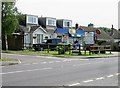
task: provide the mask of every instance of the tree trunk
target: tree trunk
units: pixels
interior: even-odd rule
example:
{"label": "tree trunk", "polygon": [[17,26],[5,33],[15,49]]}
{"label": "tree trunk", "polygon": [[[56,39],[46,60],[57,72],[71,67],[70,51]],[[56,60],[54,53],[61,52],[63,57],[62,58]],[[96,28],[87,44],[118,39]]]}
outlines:
{"label": "tree trunk", "polygon": [[2,34],[2,50],[6,50],[6,39],[4,34]]}

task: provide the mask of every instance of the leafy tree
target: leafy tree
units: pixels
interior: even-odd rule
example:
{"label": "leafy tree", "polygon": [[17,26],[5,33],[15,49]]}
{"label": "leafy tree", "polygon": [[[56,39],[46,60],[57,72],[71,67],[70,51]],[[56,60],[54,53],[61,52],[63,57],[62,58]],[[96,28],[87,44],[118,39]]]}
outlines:
{"label": "leafy tree", "polygon": [[15,2],[2,2],[2,49],[5,50],[6,50],[6,43],[7,35],[11,35],[16,29],[18,25],[18,17],[20,16],[17,16],[21,14],[19,13],[17,8],[15,6]]}
{"label": "leafy tree", "polygon": [[103,30],[107,33],[111,32],[111,29],[106,27],[98,27]]}

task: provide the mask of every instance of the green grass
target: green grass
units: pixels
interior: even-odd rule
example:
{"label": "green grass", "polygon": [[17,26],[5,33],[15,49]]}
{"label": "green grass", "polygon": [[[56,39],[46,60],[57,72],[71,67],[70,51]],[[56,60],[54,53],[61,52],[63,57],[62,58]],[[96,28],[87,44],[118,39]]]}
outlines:
{"label": "green grass", "polygon": [[12,53],[27,54],[32,55],[32,54],[35,55],[49,55],[62,56],[66,57],[70,56],[99,56],[106,55],[111,55],[109,53],[105,54],[91,54],[89,55],[89,54],[88,50],[85,55],[84,51],[80,52],[82,53],[82,55],[78,55],[78,53],[74,53],[69,55],[69,52],[67,52],[64,54],[59,55],[58,52],[59,51],[49,51],[49,54],[47,50],[43,51],[39,51],[29,50],[21,50],[17,51],[7,50],[5,51],[3,51],[1,52]]}
{"label": "green grass", "polygon": [[17,61],[17,59],[11,58],[1,58],[0,60],[5,61]]}

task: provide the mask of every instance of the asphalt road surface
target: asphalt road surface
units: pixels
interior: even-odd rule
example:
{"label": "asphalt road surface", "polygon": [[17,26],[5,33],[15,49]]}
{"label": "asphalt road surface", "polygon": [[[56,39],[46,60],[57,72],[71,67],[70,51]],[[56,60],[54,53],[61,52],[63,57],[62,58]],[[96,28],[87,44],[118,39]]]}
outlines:
{"label": "asphalt road surface", "polygon": [[13,54],[4,54],[6,53],[2,54],[2,57],[10,57],[18,59],[19,63],[18,65],[7,66],[3,66],[2,69],[2,73],[1,72],[0,74],[2,74],[2,84],[4,86],[118,86],[118,77],[120,73],[118,71],[118,64],[119,62],[118,57],[104,58],[91,58],[87,59],[77,58],[76,59],[72,58],[62,58],[58,57],[42,56],[23,55]]}

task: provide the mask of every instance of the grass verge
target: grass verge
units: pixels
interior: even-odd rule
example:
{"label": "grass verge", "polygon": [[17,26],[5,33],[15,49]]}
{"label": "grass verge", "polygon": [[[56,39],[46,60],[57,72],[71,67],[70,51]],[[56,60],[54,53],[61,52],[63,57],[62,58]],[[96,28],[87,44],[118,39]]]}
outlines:
{"label": "grass verge", "polygon": [[100,56],[107,55],[112,55],[110,53],[102,54],[92,54],[92,53],[89,55],[89,54],[88,50],[85,55],[84,51],[81,52],[81,55],[78,55],[78,53],[69,54],[69,52],[67,52],[64,54],[59,55],[58,52],[59,51],[49,51],[49,54],[47,50],[43,51],[39,51],[29,50],[21,50],[17,51],[7,50],[6,51],[2,51],[2,52],[9,53],[22,54],[35,55],[48,55],[61,56],[66,57],[75,56]]}
{"label": "grass verge", "polygon": [[0,60],[3,61],[17,61],[17,59],[11,58],[1,58]]}

